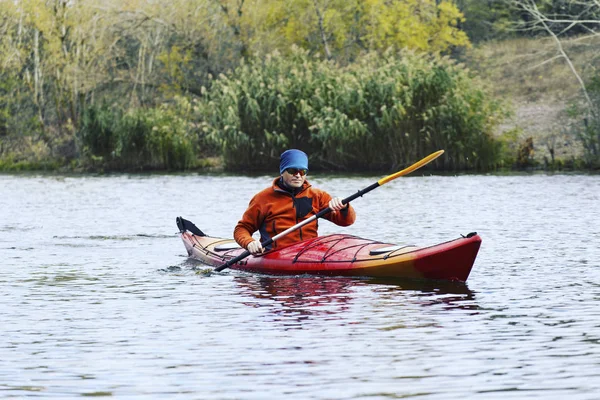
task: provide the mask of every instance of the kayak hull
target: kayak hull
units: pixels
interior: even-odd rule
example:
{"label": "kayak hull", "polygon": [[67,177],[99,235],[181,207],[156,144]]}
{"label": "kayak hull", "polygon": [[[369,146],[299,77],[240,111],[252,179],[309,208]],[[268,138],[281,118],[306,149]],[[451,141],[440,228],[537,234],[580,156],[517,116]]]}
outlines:
{"label": "kayak hull", "polygon": [[[350,235],[334,234],[303,241],[282,249],[275,250],[258,256],[250,256],[230,266],[231,269],[264,274],[289,275],[309,274],[314,275],[431,279],[466,281],[474,264],[481,242],[480,236],[474,233],[454,240],[428,247],[402,246],[365,239]],[[184,231],[180,234],[189,256],[211,266],[219,266],[243,252],[232,239],[215,238]]]}

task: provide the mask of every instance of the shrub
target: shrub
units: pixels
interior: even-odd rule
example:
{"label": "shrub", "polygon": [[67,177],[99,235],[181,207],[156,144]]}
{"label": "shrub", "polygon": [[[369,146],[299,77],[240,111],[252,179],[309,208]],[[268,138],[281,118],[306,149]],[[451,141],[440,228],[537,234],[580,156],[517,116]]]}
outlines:
{"label": "shrub", "polygon": [[190,133],[189,124],[179,116],[171,109],[165,106],[151,109],[139,109],[123,114],[111,109],[106,105],[89,107],[85,112],[79,136],[81,151],[86,158],[85,163],[89,166],[111,169],[186,169],[195,165],[196,159],[195,153],[196,141],[194,134]]}
{"label": "shrub", "polygon": [[195,159],[195,141],[188,128],[187,123],[168,108],[162,107],[153,109],[139,109],[124,115],[118,127],[118,138],[115,149],[115,156],[122,167],[127,168],[154,169],[185,169],[193,166]]}
{"label": "shrub", "polygon": [[109,161],[112,158],[115,144],[115,129],[120,116],[117,112],[113,110],[105,103],[99,106],[93,105],[86,108],[82,114],[81,125],[78,135],[79,152],[85,156],[92,156]]}
{"label": "shrub", "polygon": [[583,161],[588,168],[596,169],[600,168],[600,74],[590,80],[587,85],[588,94],[591,101],[591,106],[586,108],[581,107],[577,104],[572,104],[569,110],[569,116],[577,121],[569,127],[571,131],[583,145],[584,153]]}
{"label": "shrub", "polygon": [[242,65],[229,76],[220,76],[212,85],[201,108],[206,117],[210,136],[220,145],[227,169],[272,169],[284,149],[292,147],[307,151],[311,159],[311,168],[344,169],[395,169],[441,148],[447,151],[441,162],[447,169],[488,169],[498,164],[501,156],[501,145],[493,139],[490,133],[501,117],[501,108],[487,96],[481,85],[462,67],[445,58],[420,55],[408,52],[365,56],[361,62],[342,68],[331,62],[309,57],[306,52],[295,50],[290,58],[274,54],[262,60],[256,59]]}

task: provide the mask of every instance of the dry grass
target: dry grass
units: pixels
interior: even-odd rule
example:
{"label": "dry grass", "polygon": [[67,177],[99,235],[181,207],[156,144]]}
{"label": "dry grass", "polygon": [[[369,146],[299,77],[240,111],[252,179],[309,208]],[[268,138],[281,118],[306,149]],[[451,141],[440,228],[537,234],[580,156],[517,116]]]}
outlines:
{"label": "dry grass", "polygon": [[[569,105],[583,100],[583,92],[577,79],[560,53],[554,40],[549,38],[533,39],[520,38],[498,42],[492,42],[480,45],[470,50],[466,57],[466,64],[486,81],[494,95],[508,102],[513,111],[512,115],[501,128],[499,134],[507,130],[516,128],[521,131],[521,140],[531,136],[534,140],[536,159],[541,162],[546,157],[550,157],[549,149],[554,147],[556,157],[567,159],[580,156],[582,149],[577,140],[570,136],[566,128],[569,122],[565,110]],[[564,49],[577,71],[583,79],[598,73],[600,66],[600,36],[571,39],[563,43]]]}
{"label": "dry grass", "polygon": [[[469,66],[480,73],[482,77],[492,83],[494,93],[501,97],[508,97],[522,102],[551,101],[557,100],[562,101],[575,99],[581,96],[581,88],[564,58],[560,56],[556,43],[551,39],[547,38],[539,39],[526,39],[523,38],[498,42],[493,42],[478,46],[470,51],[467,58]],[[574,39],[564,42],[564,50],[571,59],[578,73],[584,78],[593,73],[596,65],[600,64],[600,36]]]}

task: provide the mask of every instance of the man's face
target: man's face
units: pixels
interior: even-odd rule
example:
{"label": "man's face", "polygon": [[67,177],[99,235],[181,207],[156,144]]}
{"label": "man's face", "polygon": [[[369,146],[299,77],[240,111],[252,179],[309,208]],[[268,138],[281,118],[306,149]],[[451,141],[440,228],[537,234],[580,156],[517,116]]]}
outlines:
{"label": "man's face", "polygon": [[301,188],[306,178],[306,170],[293,168],[288,168],[283,172],[282,176],[285,183],[288,187],[295,188]]}

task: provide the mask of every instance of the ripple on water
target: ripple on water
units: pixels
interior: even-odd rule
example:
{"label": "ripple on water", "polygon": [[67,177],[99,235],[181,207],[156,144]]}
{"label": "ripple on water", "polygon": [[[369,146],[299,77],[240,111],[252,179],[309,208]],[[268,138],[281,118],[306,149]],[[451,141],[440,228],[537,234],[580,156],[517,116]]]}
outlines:
{"label": "ripple on water", "polygon": [[[259,276],[236,272],[212,273],[207,267],[189,260],[176,233],[175,217],[182,214],[213,236],[229,237],[252,193],[265,186],[270,177],[188,175],[59,177],[0,175],[0,184],[10,195],[0,197],[0,210],[11,218],[0,220],[0,251],[3,264],[0,275],[3,292],[0,315],[4,341],[0,349],[0,398],[46,397],[61,398],[96,397],[238,399],[374,399],[416,397],[431,399],[497,398],[536,399],[593,399],[600,390],[600,315],[597,304],[600,299],[600,232],[592,221],[600,220],[600,176],[581,175],[481,176],[408,176],[356,200],[357,223],[341,231],[393,243],[434,244],[476,230],[484,240],[468,284],[299,276],[291,277]],[[334,194],[347,195],[374,182],[373,177],[314,176],[314,183]],[[324,220],[319,226],[323,235],[341,230]]]}

